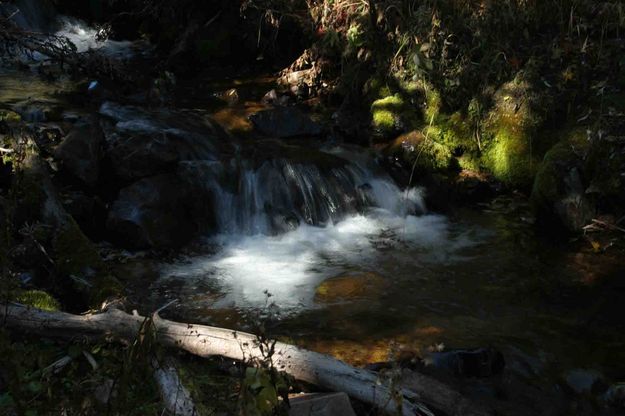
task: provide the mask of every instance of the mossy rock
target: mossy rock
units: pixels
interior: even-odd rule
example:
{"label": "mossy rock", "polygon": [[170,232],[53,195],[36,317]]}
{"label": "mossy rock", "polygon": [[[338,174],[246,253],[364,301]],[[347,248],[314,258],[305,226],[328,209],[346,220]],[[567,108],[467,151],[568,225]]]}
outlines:
{"label": "mossy rock", "polygon": [[539,221],[544,224],[558,224],[573,232],[577,232],[593,218],[596,212],[594,201],[586,194],[587,181],[583,158],[590,147],[582,130],[578,129],[571,132],[547,152],[537,172],[533,185],[531,197],[532,206]]}
{"label": "mossy rock", "polygon": [[22,304],[30,306],[47,311],[57,311],[61,308],[57,300],[45,291],[37,290],[28,290],[19,292],[15,297],[15,301]]}
{"label": "mossy rock", "polygon": [[400,158],[405,168],[410,169],[414,168],[415,170],[420,172],[447,171],[455,167],[453,155],[449,147],[430,138],[426,138],[424,134],[417,130],[413,130],[396,138],[391,144],[386,152]]}
{"label": "mossy rock", "polygon": [[17,113],[11,110],[0,110],[0,122],[13,123],[19,123],[22,119],[22,117]]}
{"label": "mossy rock", "polygon": [[348,273],[339,275],[328,279],[324,281],[316,288],[314,300],[319,303],[333,303],[346,300],[351,300],[376,297],[385,289],[388,283],[382,276],[372,272],[362,272],[358,273]]}
{"label": "mossy rock", "polygon": [[395,94],[387,97],[376,100],[371,104],[372,125],[379,133],[385,136],[392,134],[398,130],[401,122],[400,114],[404,111],[405,102],[399,94]]}
{"label": "mossy rock", "polygon": [[512,131],[500,130],[496,134],[485,153],[483,158],[485,166],[490,170],[495,178],[511,186],[526,187],[531,184],[539,164],[539,159],[532,152],[532,138],[518,131]]}
{"label": "mossy rock", "polygon": [[548,92],[539,90],[535,87],[536,81],[532,67],[528,62],[529,70],[520,71],[513,80],[502,85],[493,96],[494,103],[484,123],[482,132],[484,152],[483,163],[492,173],[495,178],[508,185],[516,187],[530,187],[532,183],[541,159],[545,152],[553,142],[549,137],[541,133],[542,126],[553,107],[553,100]]}

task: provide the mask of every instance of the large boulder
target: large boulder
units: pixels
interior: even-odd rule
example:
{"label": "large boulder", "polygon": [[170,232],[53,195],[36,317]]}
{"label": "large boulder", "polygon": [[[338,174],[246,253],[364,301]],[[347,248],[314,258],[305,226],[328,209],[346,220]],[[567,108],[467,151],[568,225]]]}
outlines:
{"label": "large boulder", "polygon": [[539,222],[548,225],[559,225],[571,232],[580,232],[585,225],[589,224],[596,214],[596,206],[591,194],[587,192],[588,179],[585,174],[585,162],[583,158],[583,137],[572,136],[560,142],[547,152],[535,178],[531,199]]}
{"label": "large boulder", "polygon": [[179,154],[175,144],[167,134],[140,134],[129,137],[118,137],[113,141],[109,143],[109,148],[107,153],[114,175],[125,181],[132,181],[173,170],[176,166],[179,159]]}
{"label": "large boulder", "polygon": [[173,174],[164,174],[142,179],[121,190],[109,213],[107,221],[107,228],[112,238],[120,244],[130,249],[157,248],[169,248],[179,246],[189,241],[197,231],[197,227],[189,212],[191,197],[191,191],[186,183]]}
{"label": "large boulder", "polygon": [[314,121],[306,114],[295,107],[279,107],[277,108],[260,111],[251,115],[249,117],[257,130],[263,135],[276,138],[284,138],[308,136],[319,136],[322,132],[322,128],[320,124]]}
{"label": "large boulder", "polygon": [[103,141],[104,141],[103,134],[98,124],[92,120],[79,123],[75,126],[56,149],[54,156],[59,161],[61,168],[87,185],[92,187],[96,185],[100,175]]}

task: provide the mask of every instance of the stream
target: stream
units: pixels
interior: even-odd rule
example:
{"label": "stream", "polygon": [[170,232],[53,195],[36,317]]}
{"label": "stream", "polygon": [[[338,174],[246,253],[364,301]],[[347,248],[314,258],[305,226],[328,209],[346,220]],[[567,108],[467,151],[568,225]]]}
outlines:
{"label": "stream", "polygon": [[[117,136],[163,132],[184,153],[179,163],[186,171],[196,197],[211,214],[206,233],[193,244],[164,258],[142,251],[125,253],[111,260],[119,275],[126,276],[131,304],[142,311],[153,310],[177,298],[178,302],[163,312],[164,317],[252,331],[259,320],[270,316],[270,334],[359,365],[389,360],[399,350],[424,354],[432,347],[445,349],[491,347],[503,352],[507,369],[497,383],[530,386],[514,393],[518,401],[529,400],[540,390],[544,403],[573,389],[588,395],[598,382],[607,386],[625,380],[625,315],[623,305],[625,266],[617,251],[597,252],[584,238],[560,243],[542,234],[534,227],[526,195],[506,194],[477,206],[453,207],[445,215],[429,211],[423,199],[428,190],[418,185],[402,190],[381,167],[374,151],[341,144],[324,137],[299,139],[243,138],[236,133],[249,128],[249,115],[271,107],[260,100],[272,86],[273,77],[264,75],[245,79],[207,77],[199,81],[179,80],[174,107],[157,109],[108,101],[95,110]],[[65,99],[64,92],[76,93],[77,83],[63,78],[52,83],[41,81],[35,73],[2,69],[0,76],[0,104],[23,113],[38,106],[62,106],[66,122],[89,112]],[[64,20],[59,33],[66,34],[82,51],[90,47],[106,48],[114,56],[125,56],[137,46],[126,42],[96,43],[95,31],[76,20]],[[215,106],[214,95],[235,87],[240,99],[232,104]],[[208,135],[197,120],[210,120],[231,135]],[[496,396],[500,393],[476,389],[475,395]]]}

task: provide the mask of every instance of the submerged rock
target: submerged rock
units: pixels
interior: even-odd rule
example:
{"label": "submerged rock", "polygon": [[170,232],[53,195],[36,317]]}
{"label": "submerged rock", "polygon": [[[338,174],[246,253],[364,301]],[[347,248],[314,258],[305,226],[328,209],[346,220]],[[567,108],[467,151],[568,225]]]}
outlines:
{"label": "submerged rock", "polygon": [[294,107],[280,107],[272,109],[260,111],[254,114],[249,117],[257,130],[264,135],[276,138],[285,138],[307,136],[317,136],[322,133],[322,129],[321,125],[314,121],[306,114],[300,110]]}
{"label": "submerged rock", "polygon": [[433,352],[426,356],[423,361],[426,366],[432,366],[438,369],[449,372],[457,376],[474,377],[487,377],[499,374],[502,372],[505,366],[505,361],[502,353],[492,348],[477,348],[479,349],[455,350],[440,352]]}
{"label": "submerged rock", "polygon": [[387,286],[387,281],[381,276],[372,272],[363,272],[359,273],[348,273],[330,278],[324,281],[316,288],[314,301],[321,303],[331,303],[353,299],[366,298],[370,298],[379,294]]}
{"label": "submerged rock", "polygon": [[103,153],[102,148],[104,139],[102,132],[97,123],[91,121],[87,121],[76,125],[56,149],[54,156],[60,163],[62,169],[65,170],[88,186],[95,186],[99,178],[101,161]]}
{"label": "submerged rock", "polygon": [[197,228],[188,211],[188,202],[190,198],[190,192],[184,181],[172,174],[164,174],[140,180],[121,190],[118,198],[113,205],[107,220],[107,228],[113,238],[125,247],[136,249],[151,248],[165,248],[179,246],[189,241],[195,233]]}

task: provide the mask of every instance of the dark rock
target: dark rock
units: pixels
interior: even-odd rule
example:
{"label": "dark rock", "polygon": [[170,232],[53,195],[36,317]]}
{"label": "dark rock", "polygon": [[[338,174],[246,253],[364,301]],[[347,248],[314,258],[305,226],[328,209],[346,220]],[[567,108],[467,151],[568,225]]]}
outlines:
{"label": "dark rock", "polygon": [[106,210],[104,202],[96,196],[89,196],[81,192],[70,192],[62,195],[62,199],[63,205],[66,210],[76,221],[83,232],[88,236],[92,238],[101,238],[106,218]]}
{"label": "dark rock", "polygon": [[625,383],[619,383],[609,387],[603,397],[606,403],[611,406],[620,409],[625,409]]}
{"label": "dark rock", "polygon": [[492,348],[477,348],[479,349],[459,350],[454,350],[442,352],[433,352],[424,358],[424,365],[431,366],[446,371],[457,376],[474,377],[486,377],[501,374],[505,366],[505,361],[502,353]]}
{"label": "dark rock", "polygon": [[274,233],[278,234],[282,234],[297,229],[300,224],[300,221],[296,214],[292,213],[285,214],[279,214],[271,216],[271,228]]}
{"label": "dark rock", "polygon": [[65,170],[89,186],[95,186],[99,178],[101,161],[102,156],[103,134],[97,123],[91,121],[76,125],[63,141],[57,148],[55,152],[55,158],[60,162],[61,168]]}
{"label": "dark rock", "polygon": [[113,239],[123,246],[134,249],[177,247],[189,241],[193,236],[197,229],[196,225],[189,214],[189,202],[191,193],[186,183],[173,174],[165,174],[143,179],[121,190],[118,198],[110,210],[107,222],[107,228]]}
{"label": "dark rock", "polygon": [[141,134],[126,138],[119,137],[111,144],[107,154],[114,174],[123,180],[127,181],[131,181],[151,176],[169,171],[176,167],[179,158],[179,154],[175,145],[167,134],[157,134],[149,135]]}
{"label": "dark rock", "polygon": [[531,197],[537,220],[544,224],[557,224],[572,232],[580,232],[584,226],[588,224],[596,214],[596,207],[594,202],[586,192],[583,175],[583,161],[567,140],[556,145],[546,154],[543,162],[536,176]]}
{"label": "dark rock", "polygon": [[47,127],[40,128],[36,130],[34,136],[34,140],[42,155],[50,155],[54,154],[55,147],[62,141],[65,135],[62,130],[58,127]]}
{"label": "dark rock", "polygon": [[284,138],[306,136],[319,136],[322,132],[321,125],[312,120],[308,115],[294,107],[280,107],[274,109],[264,110],[251,115],[249,118],[260,133],[264,135],[276,138]]}
{"label": "dark rock", "polygon": [[601,374],[595,370],[581,369],[575,369],[568,372],[565,377],[566,385],[577,394],[590,394],[595,392],[602,387],[601,386],[603,378]]}
{"label": "dark rock", "polygon": [[8,189],[11,183],[12,169],[12,163],[10,162],[5,163],[3,159],[0,156],[0,189]]}

